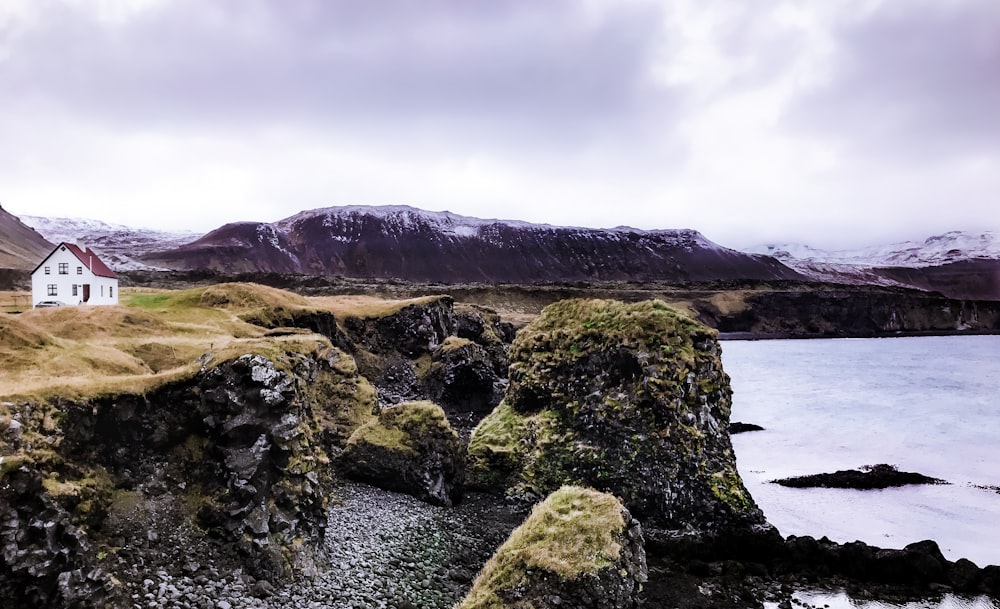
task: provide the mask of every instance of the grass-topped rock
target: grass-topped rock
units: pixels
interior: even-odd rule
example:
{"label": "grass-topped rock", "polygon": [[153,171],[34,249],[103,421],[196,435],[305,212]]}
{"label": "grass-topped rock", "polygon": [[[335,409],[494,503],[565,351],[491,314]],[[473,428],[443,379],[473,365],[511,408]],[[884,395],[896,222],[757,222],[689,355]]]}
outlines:
{"label": "grass-topped rock", "polygon": [[386,489],[408,493],[432,504],[450,506],[461,498],[464,473],[464,448],[441,407],[430,401],[410,402],[383,408],[376,420],[358,428],[349,439],[339,462],[348,476]]}
{"label": "grass-topped rock", "polygon": [[569,486],[559,489],[535,507],[524,523],[515,530],[484,567],[467,596],[455,609],[499,609],[513,607],[631,608],[638,606],[640,593],[647,574],[641,527],[614,496],[589,489]]}
{"label": "grass-topped rock", "polygon": [[548,306],[539,317],[519,332],[510,349],[510,386],[504,401],[474,430],[469,447],[469,485],[530,499],[542,497],[565,484],[577,484],[616,494],[644,525],[662,529],[712,531],[765,523],[762,514],[744,487],[737,470],[728,432],[731,398],[729,379],[722,368],[716,332],[656,300],[632,304],[604,300],[567,300]]}

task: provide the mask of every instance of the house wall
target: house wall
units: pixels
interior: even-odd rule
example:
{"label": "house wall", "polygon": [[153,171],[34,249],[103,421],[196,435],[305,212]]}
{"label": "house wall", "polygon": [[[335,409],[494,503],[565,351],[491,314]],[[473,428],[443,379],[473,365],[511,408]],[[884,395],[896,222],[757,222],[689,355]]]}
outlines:
{"label": "house wall", "polygon": [[[118,282],[116,278],[98,277],[70,251],[60,247],[32,274],[32,306],[42,301],[58,301],[68,305],[83,304],[84,285],[90,285],[90,297],[86,304],[103,305],[118,304]],[[54,285],[56,294],[50,295],[49,285]],[[65,273],[60,273],[60,264],[65,264]],[[76,296],[72,293],[76,285]]]}

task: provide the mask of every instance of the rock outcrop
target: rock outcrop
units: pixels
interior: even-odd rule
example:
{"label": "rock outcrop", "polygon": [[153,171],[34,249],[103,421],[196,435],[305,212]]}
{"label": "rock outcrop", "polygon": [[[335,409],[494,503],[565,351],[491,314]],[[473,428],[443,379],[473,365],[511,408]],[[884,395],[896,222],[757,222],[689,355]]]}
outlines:
{"label": "rock outcrop", "polygon": [[368,316],[349,316],[341,320],[350,348],[357,360],[361,373],[377,387],[380,403],[391,404],[415,400],[431,400],[441,405],[449,414],[472,413],[482,416],[498,404],[506,388],[507,348],[514,335],[513,326],[501,320],[496,313],[484,307],[455,304],[451,296],[432,296],[403,302],[397,309]]}
{"label": "rock outcrop", "polygon": [[586,485],[617,495],[646,528],[714,532],[765,525],[764,517],[745,488],[737,470],[728,432],[731,392],[728,377],[722,369],[717,333],[656,300],[629,305],[617,301],[569,300],[546,307],[540,317],[520,331],[510,349],[510,387],[503,402],[475,428],[469,445],[469,485],[537,499],[564,484]]}
{"label": "rock outcrop", "polygon": [[451,506],[462,497],[464,476],[464,447],[451,427],[443,410],[435,404],[426,401],[405,403],[384,408],[378,415],[378,419],[360,427],[352,434],[339,461],[348,476],[388,490],[404,492],[436,505]]}
{"label": "rock outcrop", "polygon": [[882,489],[910,485],[939,484],[948,484],[943,480],[915,472],[899,471],[896,466],[887,464],[877,464],[870,466],[865,466],[858,470],[840,470],[835,472],[792,477],[771,481],[778,485],[795,488],[842,488],[862,490]]}
{"label": "rock outcrop", "polygon": [[[80,593],[99,589],[79,606],[94,606],[106,595],[118,593],[95,566],[100,561],[152,560],[149,550],[160,539],[174,539],[180,527],[217,540],[223,553],[238,560],[253,577],[274,581],[288,578],[312,562],[327,523],[326,505],[332,474],[328,450],[339,450],[355,428],[373,419],[375,391],[360,377],[351,357],[318,338],[313,344],[276,341],[270,350],[207,362],[195,375],[145,391],[47,403],[4,404],[9,416],[0,450],[6,510],[0,531],[5,558],[0,563],[0,585],[24,589],[24,603],[41,597],[31,591],[50,580],[71,582]],[[191,562],[192,548],[171,544],[154,553],[163,561]],[[77,606],[62,592],[49,606]],[[146,518],[144,527],[133,526],[137,514]],[[24,557],[44,563],[50,574]]]}
{"label": "rock outcrop", "polygon": [[647,574],[641,527],[614,496],[589,489],[567,486],[559,489],[536,506],[522,525],[515,529],[482,570],[469,593],[456,609],[493,609],[507,607],[633,608],[639,605],[640,593]]}

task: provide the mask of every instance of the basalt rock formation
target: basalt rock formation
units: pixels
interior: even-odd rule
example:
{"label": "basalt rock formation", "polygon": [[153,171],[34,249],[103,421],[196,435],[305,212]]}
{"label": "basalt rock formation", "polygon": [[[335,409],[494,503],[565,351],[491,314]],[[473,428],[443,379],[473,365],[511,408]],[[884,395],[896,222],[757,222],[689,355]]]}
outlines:
{"label": "basalt rock formation", "polygon": [[462,497],[464,476],[464,447],[457,434],[453,431],[443,410],[432,402],[409,402],[383,408],[377,419],[358,428],[349,439],[339,461],[348,476],[382,488],[408,493],[435,505],[450,506]]}
{"label": "basalt rock formation", "polygon": [[510,349],[510,385],[504,401],[475,428],[469,447],[469,483],[475,486],[529,499],[541,497],[564,484],[584,485],[615,494],[646,529],[691,530],[712,533],[767,527],[764,517],[743,485],[736,467],[728,432],[731,392],[728,376],[722,371],[717,333],[656,300],[629,305],[617,301],[569,300],[552,305],[518,334]]}
{"label": "basalt rock formation", "polygon": [[529,517],[515,530],[484,567],[469,593],[456,609],[492,609],[504,607],[552,607],[632,609],[640,605],[640,593],[647,574],[641,527],[614,496],[589,489],[567,486],[557,490],[535,507]]}
{"label": "basalt rock formation", "polygon": [[395,311],[368,316],[349,316],[342,320],[342,326],[361,373],[377,387],[380,403],[388,404],[427,399],[439,404],[450,414],[489,412],[500,400],[506,387],[507,348],[514,335],[513,327],[488,308],[469,305],[456,306],[451,296],[433,296],[405,302]]}
{"label": "basalt rock formation", "polygon": [[[0,533],[0,587],[21,591],[8,598],[28,604],[74,607],[102,606],[103,600],[121,593],[99,567],[107,560],[122,565],[150,559],[150,549],[159,539],[174,540],[181,531],[192,531],[195,538],[214,538],[224,553],[237,557],[252,576],[272,581],[288,578],[312,561],[326,525],[326,504],[332,473],[326,447],[342,446],[354,429],[373,418],[374,390],[359,376],[350,356],[319,341],[315,349],[252,353],[206,364],[193,377],[172,382],[144,392],[41,403],[4,404],[8,411],[0,454],[0,505],[5,506]],[[191,561],[191,548],[169,542],[157,552],[161,560],[182,564]]]}

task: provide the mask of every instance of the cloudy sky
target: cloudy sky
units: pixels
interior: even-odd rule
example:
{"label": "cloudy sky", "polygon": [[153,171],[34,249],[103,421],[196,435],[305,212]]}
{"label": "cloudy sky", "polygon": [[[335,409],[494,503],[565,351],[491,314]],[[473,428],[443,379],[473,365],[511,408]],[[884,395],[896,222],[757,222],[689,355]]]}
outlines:
{"label": "cloudy sky", "polygon": [[950,230],[1000,230],[1000,1],[989,0],[383,0],[0,0],[0,205],[15,214],[84,217],[138,226],[205,231],[235,220],[274,221],[305,209],[350,204],[404,204],[474,216],[592,227],[693,228],[730,247],[794,240],[824,247],[852,247],[928,236]]}

